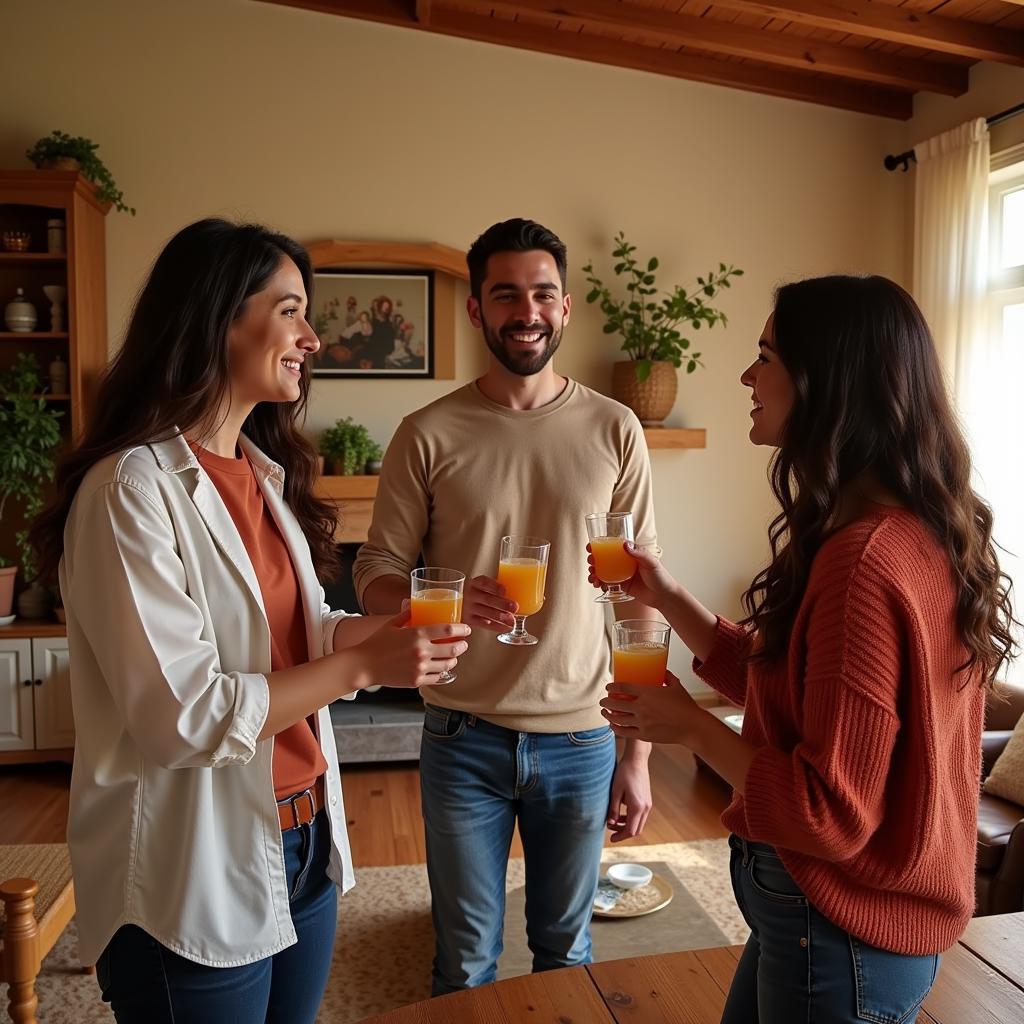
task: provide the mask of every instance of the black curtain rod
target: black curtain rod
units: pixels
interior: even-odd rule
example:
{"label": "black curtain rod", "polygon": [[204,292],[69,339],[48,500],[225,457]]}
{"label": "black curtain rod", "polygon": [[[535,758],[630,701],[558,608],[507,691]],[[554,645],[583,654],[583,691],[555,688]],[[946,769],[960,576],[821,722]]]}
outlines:
{"label": "black curtain rod", "polygon": [[[887,155],[884,159],[884,165],[886,170],[892,171],[901,166],[904,172],[908,171],[910,161],[916,162],[916,157],[912,149],[898,155]],[[1024,113],[1024,102],[1008,109],[986,119],[986,124],[991,127],[1020,114]]]}

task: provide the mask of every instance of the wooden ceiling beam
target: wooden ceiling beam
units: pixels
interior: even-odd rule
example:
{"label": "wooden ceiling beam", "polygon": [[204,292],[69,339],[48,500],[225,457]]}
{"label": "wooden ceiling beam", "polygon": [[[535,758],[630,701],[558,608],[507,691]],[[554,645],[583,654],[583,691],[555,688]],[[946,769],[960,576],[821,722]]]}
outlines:
{"label": "wooden ceiling beam", "polygon": [[435,7],[430,30],[482,41],[691,80],[743,89],[776,96],[907,120],[912,115],[912,93],[864,84],[809,76],[803,72],[722,61],[579,33],[552,31],[537,26],[507,21]]}
{"label": "wooden ceiling beam", "polygon": [[968,89],[968,72],[966,67],[898,56],[786,34],[739,27],[716,20],[676,14],[660,8],[640,7],[614,0],[469,0],[483,13],[495,9],[510,13],[526,13],[558,19],[568,17],[608,27],[624,33],[638,33],[674,46],[685,46],[810,71],[816,71],[913,91],[924,90],[951,96],[963,95]]}
{"label": "wooden ceiling beam", "polygon": [[912,92],[842,79],[812,75],[804,71],[719,60],[637,44],[625,43],[592,34],[567,32],[448,9],[433,1],[429,23],[416,22],[413,0],[259,0],[268,3],[340,15],[582,60],[839,108],[857,112],[905,120],[912,116]]}
{"label": "wooden ceiling beam", "polygon": [[[935,14],[863,0],[712,0],[715,6],[841,32],[913,46],[944,53],[1024,67],[1024,31],[976,23]],[[1024,0],[1009,0],[1023,5]]]}

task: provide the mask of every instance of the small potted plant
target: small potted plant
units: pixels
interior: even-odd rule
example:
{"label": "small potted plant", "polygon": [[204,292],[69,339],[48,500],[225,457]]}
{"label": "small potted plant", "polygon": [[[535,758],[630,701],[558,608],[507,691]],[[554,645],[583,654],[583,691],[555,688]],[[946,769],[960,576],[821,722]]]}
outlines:
{"label": "small potted plant", "polygon": [[382,456],[382,449],[370,436],[366,427],[353,421],[351,417],[347,417],[321,432],[318,443],[319,451],[324,457],[331,473],[345,475],[357,475],[368,472],[368,463],[377,462],[379,471],[379,461]]}
{"label": "small potted plant", "polygon": [[51,134],[40,139],[26,152],[28,159],[38,168],[77,170],[96,186],[96,195],[101,200],[113,204],[118,211],[125,211],[134,216],[137,210],[126,205],[121,192],[108,169],[96,154],[99,145],[84,137],[73,137],[56,129]]}
{"label": "small potted plant", "polygon": [[591,287],[586,297],[588,303],[598,302],[605,317],[604,334],[618,334],[629,359],[613,364],[613,396],[634,410],[645,426],[659,426],[673,407],[677,390],[677,369],[685,363],[688,374],[703,364],[700,352],[692,351],[691,340],[682,332],[727,323],[726,315],[709,304],[721,289],[730,287],[731,278],[743,275],[742,270],[720,262],[718,271],[696,278],[696,286],[688,290],[677,285],[669,292],[660,294],[654,280],[660,262],[654,256],[644,265],[635,257],[636,249],[620,231],[613,241],[614,273],[625,278],[625,296],[614,296],[598,277],[591,262],[582,268]]}
{"label": "small potted plant", "polygon": [[[56,451],[61,439],[59,420],[63,414],[49,406],[41,396],[43,385],[35,355],[20,353],[7,371],[0,375],[0,522],[12,500],[20,504],[26,521],[30,522],[43,506],[43,486],[53,479]],[[24,581],[31,585],[36,575],[33,553],[27,541],[27,530],[19,530],[16,535]],[[0,618],[10,614],[15,568],[8,566],[0,571]],[[50,606],[47,600],[40,614],[46,615]],[[27,607],[32,611],[33,605],[30,599]],[[4,594],[9,586],[5,604]],[[23,602],[19,599],[19,613]]]}

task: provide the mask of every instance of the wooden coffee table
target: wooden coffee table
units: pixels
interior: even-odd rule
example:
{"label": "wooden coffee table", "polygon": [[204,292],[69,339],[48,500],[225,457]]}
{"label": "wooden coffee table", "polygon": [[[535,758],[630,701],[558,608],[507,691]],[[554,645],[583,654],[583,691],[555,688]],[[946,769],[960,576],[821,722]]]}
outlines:
{"label": "wooden coffee table", "polygon": [[[742,947],[725,947],[619,960],[529,975],[425,1001],[367,1019],[363,1024],[463,1024],[468,1021],[485,1021],[489,1024],[519,1024],[523,1021],[551,1022],[572,1021],[581,1024],[718,1024]],[[974,919],[961,940],[944,955],[937,980],[917,1019],[919,1024],[991,1024],[1024,1021],[1024,913]]]}

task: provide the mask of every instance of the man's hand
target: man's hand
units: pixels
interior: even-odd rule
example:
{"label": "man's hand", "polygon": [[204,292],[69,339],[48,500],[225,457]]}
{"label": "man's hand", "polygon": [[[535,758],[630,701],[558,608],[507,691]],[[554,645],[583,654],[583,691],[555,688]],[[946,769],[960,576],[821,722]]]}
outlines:
{"label": "man's hand", "polygon": [[473,578],[465,585],[462,620],[471,626],[480,626],[500,633],[516,624],[513,613],[518,607],[516,602],[505,599],[505,588],[496,579],[482,575]]}
{"label": "man's hand", "polygon": [[627,751],[618,764],[613,778],[608,816],[608,826],[611,833],[611,842],[615,843],[638,836],[644,828],[653,805],[646,752],[638,753]]}

